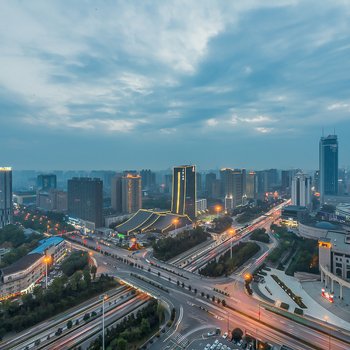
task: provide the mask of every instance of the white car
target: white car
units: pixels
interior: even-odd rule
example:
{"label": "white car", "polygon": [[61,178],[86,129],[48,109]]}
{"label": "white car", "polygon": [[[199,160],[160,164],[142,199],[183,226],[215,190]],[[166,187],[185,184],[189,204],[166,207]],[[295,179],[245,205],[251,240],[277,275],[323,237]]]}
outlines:
{"label": "white car", "polygon": [[222,336],[222,338],[226,339],[228,337],[228,333],[226,331]]}

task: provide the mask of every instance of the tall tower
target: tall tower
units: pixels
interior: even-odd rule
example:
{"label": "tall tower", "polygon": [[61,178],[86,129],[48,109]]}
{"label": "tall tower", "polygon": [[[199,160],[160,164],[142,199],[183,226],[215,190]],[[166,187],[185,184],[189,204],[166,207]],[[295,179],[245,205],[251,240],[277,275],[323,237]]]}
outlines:
{"label": "tall tower", "polygon": [[37,176],[37,189],[40,191],[47,191],[51,189],[56,189],[57,187],[57,178],[55,174],[42,174]]}
{"label": "tall tower", "polygon": [[191,219],[195,219],[197,211],[196,208],[196,167],[192,165],[186,165],[174,167],[173,172],[172,199],[172,212],[178,214],[182,215],[187,214]]}
{"label": "tall tower", "polygon": [[103,217],[102,213],[103,205],[103,183],[101,179],[83,177],[79,178],[75,177],[75,178],[68,180],[68,214],[71,216],[94,223],[96,228],[103,226]]}
{"label": "tall tower", "polygon": [[2,228],[6,225],[12,223],[13,208],[12,195],[12,169],[9,167],[0,167],[0,228]]}
{"label": "tall tower", "polygon": [[293,177],[292,182],[292,203],[293,205],[309,207],[311,204],[311,177],[307,175],[300,172],[295,176]]}
{"label": "tall tower", "polygon": [[122,213],[133,213],[137,211],[142,208],[142,183],[140,174],[129,173],[125,173],[121,179],[122,197]]}
{"label": "tall tower", "polygon": [[338,193],[338,141],[336,135],[330,135],[326,137],[321,137],[319,145],[319,154],[320,186],[321,202],[324,203],[324,197],[328,195],[332,196],[336,196]]}

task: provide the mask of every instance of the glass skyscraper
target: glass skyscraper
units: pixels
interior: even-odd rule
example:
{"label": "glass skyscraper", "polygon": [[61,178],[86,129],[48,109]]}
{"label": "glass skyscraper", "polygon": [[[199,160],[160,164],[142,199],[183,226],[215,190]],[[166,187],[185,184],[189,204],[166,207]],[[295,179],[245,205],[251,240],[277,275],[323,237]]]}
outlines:
{"label": "glass skyscraper", "polygon": [[13,212],[12,203],[12,169],[8,167],[0,167],[0,228],[12,223],[12,216]]}
{"label": "glass skyscraper", "polygon": [[176,214],[183,215],[187,215],[193,220],[196,216],[197,211],[196,208],[196,170],[195,166],[191,165],[180,166],[174,167],[173,172],[172,199],[172,212]]}
{"label": "glass skyscraper", "polygon": [[336,135],[330,135],[326,137],[321,137],[319,147],[319,165],[320,187],[321,201],[324,202],[324,196],[334,196],[338,194],[338,141]]}

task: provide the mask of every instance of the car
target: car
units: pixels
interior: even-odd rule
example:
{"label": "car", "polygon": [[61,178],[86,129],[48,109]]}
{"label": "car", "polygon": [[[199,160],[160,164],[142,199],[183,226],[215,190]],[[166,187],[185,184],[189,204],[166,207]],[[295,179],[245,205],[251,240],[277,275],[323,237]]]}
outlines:
{"label": "car", "polygon": [[210,331],[212,332],[208,332],[207,335],[209,337],[216,335],[216,332],[214,331]]}
{"label": "car", "polygon": [[228,333],[226,331],[222,336],[222,338],[226,339],[228,337]]}
{"label": "car", "polygon": [[216,345],[220,342],[219,341],[217,338],[214,342],[215,346]]}

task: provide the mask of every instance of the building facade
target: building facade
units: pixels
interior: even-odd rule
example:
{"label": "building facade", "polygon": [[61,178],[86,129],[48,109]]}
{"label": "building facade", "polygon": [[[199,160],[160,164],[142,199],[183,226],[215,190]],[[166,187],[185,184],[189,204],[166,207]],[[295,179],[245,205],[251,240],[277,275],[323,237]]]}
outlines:
{"label": "building facade", "polygon": [[338,193],[338,141],[336,135],[330,135],[326,137],[321,137],[319,145],[319,153],[320,187],[321,201],[324,202],[325,196],[336,196]]}
{"label": "building facade", "polygon": [[197,192],[196,185],[196,167],[192,165],[186,165],[174,167],[173,172],[172,200],[171,212],[176,214],[183,215],[188,215],[192,220],[197,216],[196,201]]}
{"label": "building facade", "polygon": [[298,206],[304,206],[310,208],[312,199],[311,194],[311,176],[307,175],[300,172],[294,176],[292,182],[292,204]]}
{"label": "building facade", "polygon": [[9,167],[1,167],[0,170],[0,229],[8,224],[12,223],[13,213],[12,185],[12,169]]}
{"label": "building facade", "polygon": [[68,215],[77,218],[88,221],[94,224],[95,228],[103,226],[102,208],[103,210],[103,185],[102,180],[94,178],[82,177],[79,178],[75,178],[68,180]]}
{"label": "building facade", "polygon": [[42,174],[37,176],[37,190],[42,191],[47,191],[51,189],[56,189],[57,187],[57,176],[54,174]]}
{"label": "building facade", "polygon": [[142,208],[142,180],[140,175],[136,174],[129,173],[125,173],[121,179],[121,183],[122,189],[121,188],[122,200],[121,202],[122,206],[122,212],[129,214],[137,212],[138,210]]}
{"label": "building facade", "polygon": [[248,199],[255,199],[257,194],[257,177],[255,172],[253,171],[251,171],[246,174],[246,195]]}

